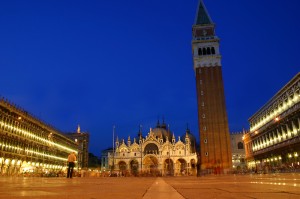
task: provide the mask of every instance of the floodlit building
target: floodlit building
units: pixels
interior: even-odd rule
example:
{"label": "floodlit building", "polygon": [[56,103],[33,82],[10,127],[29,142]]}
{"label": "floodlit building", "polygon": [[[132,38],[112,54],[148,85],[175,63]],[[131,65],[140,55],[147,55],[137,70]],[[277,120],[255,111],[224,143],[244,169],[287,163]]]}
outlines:
{"label": "floodlit building", "polygon": [[254,168],[258,170],[280,169],[281,170],[299,168],[300,161],[299,157],[300,153],[300,73],[299,73],[294,77],[281,89],[261,108],[252,116],[249,118],[250,128],[250,132],[245,135],[244,140],[246,151],[246,155],[247,163],[249,168]]}
{"label": "floodlit building", "polygon": [[232,156],[232,160],[233,170],[236,171],[240,171],[246,169],[247,165],[246,166],[245,155],[245,149],[243,141],[244,134],[247,133],[244,131],[242,132],[235,132],[230,134],[231,146]]}
{"label": "floodlit building", "polygon": [[20,108],[4,99],[0,99],[0,174],[3,175],[35,175],[39,176],[53,173],[57,174],[64,171],[67,165],[67,158],[69,153],[74,151],[78,154],[78,144],[53,127],[47,124]]}
{"label": "floodlit building", "polygon": [[78,144],[78,153],[77,157],[78,167],[84,169],[88,168],[89,156],[89,133],[85,132],[82,132],[79,125],[78,124],[77,132],[70,133],[66,133],[66,135]]}
{"label": "floodlit building", "polygon": [[120,140],[117,138],[115,143],[115,147],[102,151],[102,171],[106,171],[115,173],[119,175],[160,175],[164,176],[169,175],[173,176],[186,175],[197,175],[197,164],[196,141],[195,137],[191,133],[189,129],[187,129],[183,136],[179,136],[176,140],[174,133],[172,134],[164,122],[160,126],[159,121],[155,129],[150,129],[147,135],[143,138],[141,130],[135,138],[128,137],[126,141],[124,139]]}
{"label": "floodlit building", "polygon": [[222,74],[221,54],[219,49],[220,41],[215,32],[215,25],[210,17],[202,0],[200,0],[194,24],[192,28],[192,33],[193,37],[192,42],[193,64],[195,73],[197,96],[198,110],[198,120],[200,143],[200,162],[202,171],[210,171],[215,168],[219,168],[225,172],[229,171],[232,167],[232,157],[230,143],[230,136],[226,109],[224,89]]}

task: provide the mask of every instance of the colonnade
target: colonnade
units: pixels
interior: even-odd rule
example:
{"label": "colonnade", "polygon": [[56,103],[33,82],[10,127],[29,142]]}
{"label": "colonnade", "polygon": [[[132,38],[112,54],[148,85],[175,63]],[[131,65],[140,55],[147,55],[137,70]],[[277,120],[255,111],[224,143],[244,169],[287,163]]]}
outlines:
{"label": "colonnade", "polygon": [[30,115],[26,112],[7,102],[0,98],[0,175],[17,175],[27,173],[39,173],[58,172],[66,167],[68,154],[72,151],[77,151],[77,144],[53,128]]}

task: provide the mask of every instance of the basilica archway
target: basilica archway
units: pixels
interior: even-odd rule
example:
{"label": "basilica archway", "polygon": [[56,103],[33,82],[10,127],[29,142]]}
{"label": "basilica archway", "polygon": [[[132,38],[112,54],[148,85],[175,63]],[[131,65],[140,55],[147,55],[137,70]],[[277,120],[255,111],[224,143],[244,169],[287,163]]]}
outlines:
{"label": "basilica archway", "polygon": [[126,163],[124,161],[120,161],[118,165],[119,165],[119,171],[122,173],[120,174],[125,174],[127,167]]}
{"label": "basilica archway", "polygon": [[163,166],[164,170],[164,175],[168,175],[173,176],[174,174],[174,164],[172,160],[170,159],[166,159],[164,162],[164,168]]}
{"label": "basilica archway", "polygon": [[187,165],[186,160],[182,159],[178,159],[176,162],[176,174],[179,175],[186,175],[187,173],[187,167],[186,169]]}
{"label": "basilica archway", "polygon": [[145,172],[151,175],[155,175],[159,174],[158,165],[158,161],[156,157],[152,155],[149,155],[145,157],[143,161],[143,172]]}
{"label": "basilica archway", "polygon": [[157,145],[153,143],[150,143],[146,145],[144,149],[144,154],[158,154],[159,152],[158,146]]}
{"label": "basilica archway", "polygon": [[138,171],[139,165],[138,161],[134,159],[134,161],[133,159],[130,163],[130,171],[132,175],[137,176],[138,175]]}

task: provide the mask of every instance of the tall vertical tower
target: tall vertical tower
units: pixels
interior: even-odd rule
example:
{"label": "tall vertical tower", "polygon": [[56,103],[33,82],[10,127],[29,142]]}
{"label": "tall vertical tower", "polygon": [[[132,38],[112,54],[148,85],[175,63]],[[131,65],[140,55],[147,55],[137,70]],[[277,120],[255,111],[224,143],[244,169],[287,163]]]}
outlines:
{"label": "tall vertical tower", "polygon": [[200,158],[201,170],[219,167],[225,170],[231,169],[232,165],[232,158],[230,144],[230,137],[225,103],[225,99],[222,75],[221,61],[221,57],[219,49],[219,39],[215,34],[215,25],[212,21],[202,0],[200,0],[199,3],[194,25],[192,29],[193,33],[192,47],[194,68],[196,77],[197,100],[198,106],[198,120],[200,139]]}

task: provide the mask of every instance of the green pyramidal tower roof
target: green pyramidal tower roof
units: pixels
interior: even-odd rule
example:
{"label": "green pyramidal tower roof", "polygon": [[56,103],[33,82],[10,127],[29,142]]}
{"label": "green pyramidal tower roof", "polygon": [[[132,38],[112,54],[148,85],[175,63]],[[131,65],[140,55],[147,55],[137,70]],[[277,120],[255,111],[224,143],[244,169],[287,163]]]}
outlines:
{"label": "green pyramidal tower roof", "polygon": [[214,24],[213,23],[211,19],[203,2],[203,0],[199,0],[199,4],[197,14],[196,13],[195,25]]}

